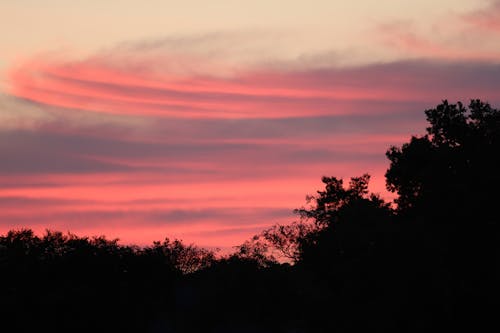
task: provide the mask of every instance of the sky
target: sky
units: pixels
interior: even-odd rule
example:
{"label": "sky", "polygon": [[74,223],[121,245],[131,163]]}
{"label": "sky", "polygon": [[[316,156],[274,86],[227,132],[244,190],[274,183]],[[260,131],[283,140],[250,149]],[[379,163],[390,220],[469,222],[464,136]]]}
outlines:
{"label": "sky", "polygon": [[0,162],[0,233],[19,228],[31,228],[40,234],[46,229],[74,232],[78,235],[101,235],[120,239],[122,243],[144,245],[169,237],[208,247],[231,248],[275,223],[290,223],[297,219],[292,210],[307,205],[305,197],[321,189],[321,176],[347,178],[368,173],[372,176],[370,189],[390,201],[395,195],[386,192],[384,174],[389,165],[384,153],[391,146],[407,142],[412,135],[424,134],[426,124],[424,111],[447,99],[451,102],[480,98],[500,107],[500,1],[470,0],[259,1],[215,0],[211,1],[107,0],[0,0]]}

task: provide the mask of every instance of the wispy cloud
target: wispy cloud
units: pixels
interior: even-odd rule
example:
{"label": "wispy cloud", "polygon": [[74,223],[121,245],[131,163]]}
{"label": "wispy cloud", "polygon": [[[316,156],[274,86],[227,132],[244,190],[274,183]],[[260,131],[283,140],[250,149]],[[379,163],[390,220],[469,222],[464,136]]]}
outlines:
{"label": "wispy cloud", "polygon": [[464,15],[463,17],[466,22],[479,29],[483,31],[481,32],[487,31],[495,33],[500,33],[500,1],[496,0],[497,1],[490,1],[489,5],[486,8],[469,13]]}
{"label": "wispy cloud", "polygon": [[[372,189],[385,195],[383,174],[388,164],[383,154],[387,148],[407,141],[410,135],[423,133],[425,125],[423,111],[446,98],[453,101],[479,97],[495,105],[500,103],[500,64],[482,48],[476,53],[466,53],[454,42],[439,44],[435,38],[424,38],[417,28],[405,25],[388,27],[384,33],[397,47],[414,54],[411,59],[344,67],[331,65],[328,60],[313,64],[312,57],[300,64],[300,58],[254,63],[238,50],[223,50],[229,37],[222,35],[160,40],[120,45],[83,60],[65,60],[42,57],[21,64],[10,71],[10,95],[0,96],[0,164],[0,229],[26,225],[64,229],[94,234],[93,230],[134,242],[161,238],[166,235],[179,235],[190,241],[221,246],[237,244],[264,225],[293,220],[292,210],[303,204],[305,195],[318,189],[321,175],[347,177],[369,172],[374,175]],[[249,52],[255,52],[262,46],[257,43]]]}
{"label": "wispy cloud", "polygon": [[500,30],[500,1],[484,1],[485,6],[475,10],[464,11],[457,8],[444,14],[433,22],[414,20],[404,20],[384,22],[377,27],[374,37],[394,53],[393,56],[400,59],[420,59],[452,61],[500,62],[500,48],[495,36]]}
{"label": "wispy cloud", "polygon": [[[352,68],[331,68],[294,71],[287,71],[267,69],[249,72],[240,72],[226,78],[210,76],[159,76],[136,72],[132,69],[117,69],[113,67],[86,61],[60,64],[49,64],[38,61],[26,64],[12,72],[12,95],[46,105],[110,114],[157,117],[190,118],[282,118],[327,115],[382,113],[394,111],[400,102],[413,103],[439,99],[445,97],[455,98],[466,95],[473,96],[498,96],[493,86],[498,83],[498,66],[471,62],[411,61],[371,65]],[[418,48],[423,47],[413,38],[405,44]],[[436,50],[430,54],[445,52]],[[152,68],[160,65],[151,63]]]}

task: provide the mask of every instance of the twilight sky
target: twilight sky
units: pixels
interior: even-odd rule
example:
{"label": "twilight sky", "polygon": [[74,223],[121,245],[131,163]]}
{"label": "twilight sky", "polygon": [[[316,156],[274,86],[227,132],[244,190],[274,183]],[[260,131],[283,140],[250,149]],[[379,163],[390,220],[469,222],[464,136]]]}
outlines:
{"label": "twilight sky", "polygon": [[294,221],[293,209],[305,205],[305,196],[321,189],[321,175],[349,178],[367,172],[372,175],[372,190],[392,199],[385,191],[383,175],[388,166],[384,153],[389,146],[406,142],[412,134],[422,134],[426,125],[423,111],[447,99],[452,101],[482,98],[498,108],[500,101],[500,1],[472,0],[254,1],[66,0],[3,0],[0,4],[0,202],[0,234],[12,228],[29,227],[40,233],[47,228],[87,235],[103,234],[126,243],[147,244],[169,235],[203,246],[229,247],[238,244],[269,225]]}

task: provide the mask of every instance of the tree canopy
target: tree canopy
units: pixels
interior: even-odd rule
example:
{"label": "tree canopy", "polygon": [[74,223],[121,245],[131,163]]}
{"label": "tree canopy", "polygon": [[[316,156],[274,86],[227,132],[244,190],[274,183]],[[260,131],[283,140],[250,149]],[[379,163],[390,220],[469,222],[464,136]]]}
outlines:
{"label": "tree canopy", "polygon": [[[495,216],[495,202],[500,186],[500,111],[479,100],[472,100],[467,108],[460,102],[452,105],[445,100],[435,108],[424,111],[430,124],[425,135],[413,138],[401,147],[391,147],[386,154],[391,164],[386,173],[387,189],[398,194],[396,201],[399,212],[420,215],[430,212],[444,222],[452,219],[452,215],[459,220],[474,218],[486,223],[497,223]],[[442,216],[449,216],[445,220]]]}
{"label": "tree canopy", "polygon": [[403,332],[420,332],[426,330],[485,330],[497,322],[498,298],[495,294],[499,279],[498,211],[496,206],[500,197],[500,112],[481,100],[472,100],[467,108],[461,103],[451,104],[446,101],[425,112],[429,125],[425,134],[413,137],[400,147],[390,147],[386,154],[390,162],[386,175],[387,188],[398,195],[394,206],[369,190],[370,175],[366,174],[352,178],[346,183],[338,177],[322,177],[324,188],[307,197],[307,206],[295,210],[298,220],[290,224],[272,226],[238,247],[234,253],[217,257],[214,252],[166,238],[147,247],[125,246],[104,237],[84,237],[52,231],[38,237],[29,229],[12,230],[0,237],[0,283],[4,286],[0,311],[13,327],[3,326],[4,331],[74,331],[75,323],[84,331],[187,332],[350,332],[372,330]]}

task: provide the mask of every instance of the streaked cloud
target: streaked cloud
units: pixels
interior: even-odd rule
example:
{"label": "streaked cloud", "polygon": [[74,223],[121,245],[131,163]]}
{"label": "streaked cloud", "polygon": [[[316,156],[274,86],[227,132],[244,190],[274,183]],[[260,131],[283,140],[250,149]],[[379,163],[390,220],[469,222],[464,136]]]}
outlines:
{"label": "streaked cloud", "polygon": [[[288,30],[257,28],[228,32],[181,34],[122,43],[85,56],[52,52],[23,57],[10,67],[6,91],[0,95],[0,230],[31,225],[38,231],[48,228],[73,231],[82,234],[102,234],[141,244],[168,236],[208,246],[235,246],[263,228],[276,222],[286,223],[295,219],[292,210],[303,205],[305,195],[314,193],[321,185],[320,176],[351,177],[367,172],[373,174],[372,189],[391,199],[385,190],[383,174],[388,165],[384,153],[390,145],[401,145],[413,134],[421,134],[426,126],[423,111],[446,99],[451,101],[481,98],[495,105],[500,104],[500,47],[490,40],[497,34],[495,23],[498,2],[483,2],[459,11],[438,10],[431,15],[434,20],[417,21],[411,14],[399,20],[370,21],[371,26],[357,27],[356,34],[334,34],[327,29],[299,30],[300,36]],[[334,35],[340,42],[320,43],[328,35]],[[445,14],[455,23],[444,25]],[[428,4],[416,6],[424,13]],[[390,8],[402,5],[394,0]],[[357,36],[351,47],[347,41]]]}
{"label": "streaked cloud", "polygon": [[[58,64],[28,63],[12,72],[12,95],[44,105],[118,115],[182,118],[280,118],[381,113],[395,112],[403,103],[418,103],[445,98],[457,99],[466,95],[480,97],[496,97],[499,67],[494,64],[458,61],[449,63],[441,61],[410,61],[370,65],[351,68],[331,68],[294,71],[289,72],[269,69],[251,72],[239,72],[228,78],[208,76],[159,76],[150,74],[159,64],[150,64],[151,69],[138,74],[133,68],[119,70],[105,62],[96,64],[91,61]],[[416,47],[418,43],[408,42]]]}
{"label": "streaked cloud", "polygon": [[457,6],[444,13],[430,22],[425,20],[417,19],[396,20],[381,22],[375,30],[377,32],[374,37],[393,52],[391,56],[397,59],[421,59],[451,61],[491,62],[500,63],[500,47],[496,40],[499,29],[498,22],[500,18],[500,1],[477,1],[474,9],[467,9]]}
{"label": "streaked cloud", "polygon": [[463,16],[466,22],[484,31],[481,32],[487,31],[495,33],[500,33],[500,1],[496,0],[494,1],[490,1],[489,5],[482,9],[474,11]]}

